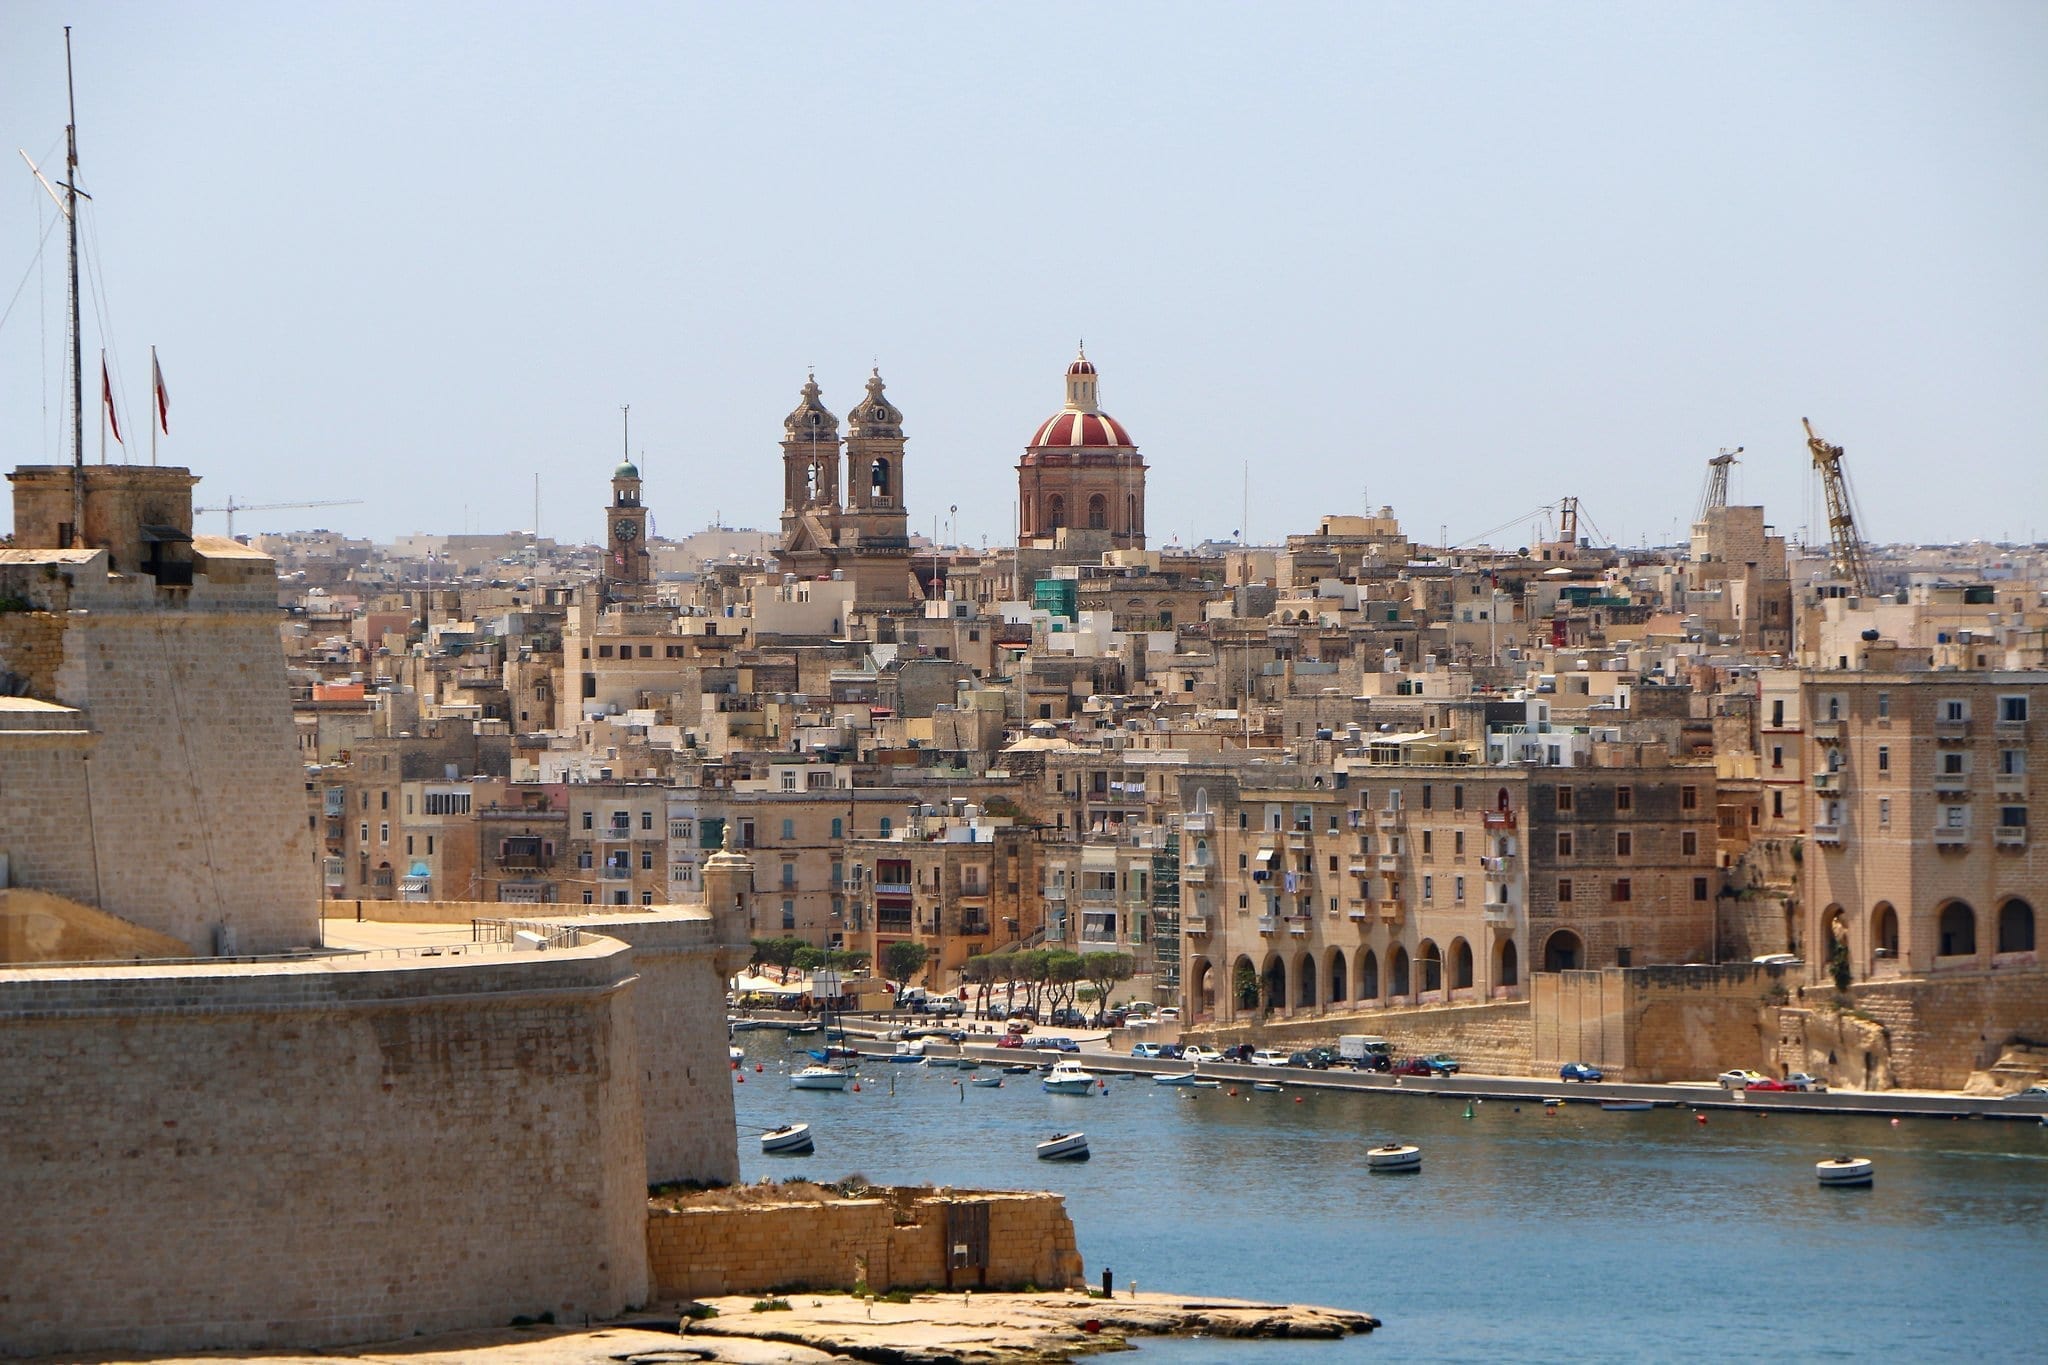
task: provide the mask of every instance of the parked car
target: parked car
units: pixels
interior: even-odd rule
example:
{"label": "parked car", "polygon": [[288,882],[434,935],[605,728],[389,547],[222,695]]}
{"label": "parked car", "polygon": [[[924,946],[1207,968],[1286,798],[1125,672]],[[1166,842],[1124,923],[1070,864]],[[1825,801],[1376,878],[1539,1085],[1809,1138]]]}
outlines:
{"label": "parked car", "polygon": [[1221,1060],[1240,1063],[1250,1063],[1255,1049],[1248,1043],[1226,1046],[1221,1053]]}
{"label": "parked car", "polygon": [[1156,1044],[1161,1049],[1159,1054],[1162,1058],[1179,1060],[1185,1056],[1185,1046],[1177,1042]]}
{"label": "parked car", "polygon": [[[1799,1072],[1788,1076],[1785,1081],[1786,1086],[1792,1090],[1806,1092],[1825,1092],[1829,1088],[1825,1082],[1807,1073]],[[2043,1094],[2048,1094],[2048,1090],[2044,1090]]]}
{"label": "parked car", "polygon": [[1163,1022],[1177,1022],[1180,1018],[1180,1012],[1177,1007],[1168,1006],[1157,1010],[1157,1017]]}
{"label": "parked car", "polygon": [[1391,1071],[1395,1076],[1430,1076],[1435,1074],[1425,1059],[1417,1058],[1410,1058],[1392,1064]]}
{"label": "parked car", "polygon": [[1729,1089],[1746,1089],[1752,1081],[1765,1079],[1760,1072],[1744,1069],[1732,1069],[1721,1074],[1716,1080],[1723,1087]]}
{"label": "parked car", "polygon": [[1279,1067],[1287,1064],[1287,1056],[1276,1049],[1263,1048],[1252,1051],[1248,1059],[1251,1065],[1266,1067]]}
{"label": "parked car", "polygon": [[1600,1082],[1603,1078],[1603,1072],[1597,1067],[1581,1062],[1564,1063],[1560,1068],[1560,1080],[1570,1082]]}
{"label": "parked car", "polygon": [[1361,1071],[1385,1073],[1392,1071],[1393,1059],[1390,1052],[1370,1052],[1350,1062],[1354,1069]]}
{"label": "parked car", "polygon": [[1447,1054],[1435,1054],[1423,1059],[1423,1063],[1429,1070],[1429,1074],[1442,1075],[1456,1075],[1460,1069],[1459,1063]]}
{"label": "parked car", "polygon": [[1023,1047],[1023,1040],[1020,1034],[1007,1032],[996,1039],[997,1048],[1017,1049]]}
{"label": "parked car", "polygon": [[924,1011],[940,1017],[961,1017],[965,1011],[964,1003],[954,996],[930,997],[924,1004]]}
{"label": "parked car", "polygon": [[1148,1042],[1141,1042],[1134,1045],[1130,1050],[1130,1055],[1134,1058],[1157,1059],[1164,1056],[1163,1045],[1158,1043]]}
{"label": "parked car", "polygon": [[2015,1100],[2036,1101],[2048,1100],[2048,1084],[2035,1084],[2004,1098]]}
{"label": "parked car", "polygon": [[1034,1049],[1063,1052],[1079,1052],[1080,1048],[1077,1042],[1071,1038],[1057,1035],[1047,1035],[1030,1039],[1026,1046]]}
{"label": "parked car", "polygon": [[1086,1017],[1079,1009],[1071,1007],[1061,1007],[1053,1011],[1050,1022],[1055,1026],[1080,1028],[1086,1026]]}
{"label": "parked car", "polygon": [[1224,1060],[1224,1054],[1219,1050],[1208,1048],[1198,1044],[1187,1044],[1182,1047],[1181,1055],[1183,1059],[1195,1062]]}
{"label": "parked car", "polygon": [[1289,1066],[1316,1069],[1327,1069],[1339,1062],[1341,1058],[1335,1050],[1326,1046],[1318,1046],[1293,1052],[1286,1061]]}
{"label": "parked car", "polygon": [[1775,1078],[1761,1077],[1747,1083],[1744,1088],[1746,1091],[1767,1092],[1790,1092],[1796,1088]]}
{"label": "parked car", "polygon": [[1124,1027],[1128,1019],[1127,1012],[1120,1006],[1097,1014],[1092,1021],[1092,1026],[1101,1028],[1112,1029]]}
{"label": "parked car", "polygon": [[936,1038],[943,1039],[957,1043],[966,1041],[968,1035],[966,1031],[961,1029],[930,1026],[910,1028],[905,1031],[905,1038],[911,1040]]}

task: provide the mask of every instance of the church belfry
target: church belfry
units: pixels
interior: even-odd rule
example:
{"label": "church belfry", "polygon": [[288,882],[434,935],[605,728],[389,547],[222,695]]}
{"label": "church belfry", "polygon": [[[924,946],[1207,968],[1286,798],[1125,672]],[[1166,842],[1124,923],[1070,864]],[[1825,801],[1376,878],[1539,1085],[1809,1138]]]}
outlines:
{"label": "church belfry", "polygon": [[849,413],[845,454],[846,494],[841,496],[841,446],[838,419],[824,407],[814,374],[806,379],[798,405],[785,419],[782,445],[785,489],[781,546],[777,557],[783,572],[805,579],[836,578],[855,583],[855,606],[887,610],[910,607],[913,597],[904,480],[903,414],[887,399],[878,369],[868,378],[865,395]]}
{"label": "church belfry", "polygon": [[902,427],[903,415],[884,395],[885,386],[877,368],[868,379],[865,396],[849,415],[846,446],[849,492],[846,521],[859,533],[860,543],[888,540],[907,541],[907,513],[903,488],[905,440]]}
{"label": "church belfry", "polygon": [[803,385],[798,406],[785,418],[782,444],[785,480],[784,533],[786,539],[808,512],[829,518],[836,515],[839,499],[840,443],[838,418],[824,407],[814,374]]}
{"label": "church belfry", "polygon": [[603,576],[610,587],[636,590],[651,582],[651,564],[647,543],[647,511],[642,502],[642,485],[639,469],[629,460],[622,460],[613,473],[611,501],[606,510],[607,526],[607,552]]}

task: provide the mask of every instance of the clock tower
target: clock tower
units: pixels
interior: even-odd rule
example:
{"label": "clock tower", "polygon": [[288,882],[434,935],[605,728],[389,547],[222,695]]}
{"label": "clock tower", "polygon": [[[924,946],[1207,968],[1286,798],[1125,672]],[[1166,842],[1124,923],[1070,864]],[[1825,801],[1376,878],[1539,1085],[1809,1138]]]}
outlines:
{"label": "clock tower", "polygon": [[612,479],[612,497],[606,512],[606,553],[602,576],[615,597],[632,596],[651,581],[651,564],[647,543],[647,511],[642,504],[640,472],[629,459],[617,466]]}

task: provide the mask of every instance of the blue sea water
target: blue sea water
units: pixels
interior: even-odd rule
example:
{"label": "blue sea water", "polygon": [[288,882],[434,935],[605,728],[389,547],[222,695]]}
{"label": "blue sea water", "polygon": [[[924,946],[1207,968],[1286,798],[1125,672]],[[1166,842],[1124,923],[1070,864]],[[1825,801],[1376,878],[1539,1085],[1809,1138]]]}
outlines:
{"label": "blue sea water", "polygon": [[[2048,1128],[2034,1123],[1754,1115],[1667,1109],[1626,1115],[1573,1104],[1549,1114],[1539,1105],[1461,1100],[1353,1093],[1193,1091],[1122,1077],[1091,1097],[1045,1096],[1032,1076],[1007,1077],[1002,1089],[962,1088],[955,1070],[870,1063],[860,1093],[791,1092],[771,1042],[756,1046],[736,1093],[745,1177],[834,1179],[856,1173],[874,1181],[1064,1192],[1092,1283],[1109,1266],[1119,1288],[1323,1304],[1372,1312],[1385,1327],[1342,1343],[1146,1342],[1135,1362],[1414,1361],[1517,1357],[1584,1361],[1689,1359],[1895,1360],[1961,1356],[1987,1361],[2048,1359]],[[1813,1162],[1851,1150],[1877,1162],[1874,1188],[1835,1191],[1816,1185]],[[790,1119],[812,1124],[818,1154],[802,1159],[762,1157],[749,1134]],[[1393,1137],[1423,1146],[1424,1168],[1416,1175],[1369,1174],[1364,1150]],[[1083,1165],[1037,1162],[1035,1141],[1077,1127],[1088,1132],[1094,1159]]]}

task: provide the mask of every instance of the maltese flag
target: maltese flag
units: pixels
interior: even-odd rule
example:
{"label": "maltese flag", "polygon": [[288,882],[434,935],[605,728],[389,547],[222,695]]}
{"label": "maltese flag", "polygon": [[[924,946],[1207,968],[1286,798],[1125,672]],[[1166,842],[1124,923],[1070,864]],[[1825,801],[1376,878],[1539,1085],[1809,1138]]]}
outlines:
{"label": "maltese flag", "polygon": [[158,420],[164,434],[168,434],[168,392],[158,362],[155,349],[152,345],[152,379]]}

